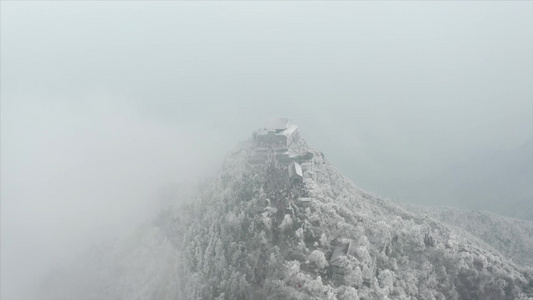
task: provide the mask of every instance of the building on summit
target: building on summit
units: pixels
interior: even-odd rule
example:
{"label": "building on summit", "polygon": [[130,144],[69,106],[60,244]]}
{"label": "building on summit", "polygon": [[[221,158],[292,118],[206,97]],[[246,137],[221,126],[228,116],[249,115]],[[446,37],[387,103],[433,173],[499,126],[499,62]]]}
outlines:
{"label": "building on summit", "polygon": [[278,147],[289,147],[291,143],[299,139],[299,133],[298,126],[290,120],[286,118],[273,118],[268,120],[264,128],[259,130],[254,133],[254,142],[259,146],[268,146],[270,145]]}

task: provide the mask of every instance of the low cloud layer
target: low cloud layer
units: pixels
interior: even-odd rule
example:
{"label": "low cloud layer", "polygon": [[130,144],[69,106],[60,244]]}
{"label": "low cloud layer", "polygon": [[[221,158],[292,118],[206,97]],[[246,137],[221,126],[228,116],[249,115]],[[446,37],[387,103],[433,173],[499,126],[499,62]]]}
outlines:
{"label": "low cloud layer", "polygon": [[363,188],[391,197],[401,197],[405,186],[442,171],[469,157],[518,147],[533,135],[533,94],[532,3],[474,2],[465,3],[365,2],[235,2],[160,2],[147,4],[143,2],[1,2],[1,164],[2,298],[12,299],[49,266],[68,259],[97,239],[124,234],[157,212],[159,189],[169,184],[196,181],[198,177],[213,175],[235,143],[247,138],[270,117],[281,116],[293,119],[306,139]]}

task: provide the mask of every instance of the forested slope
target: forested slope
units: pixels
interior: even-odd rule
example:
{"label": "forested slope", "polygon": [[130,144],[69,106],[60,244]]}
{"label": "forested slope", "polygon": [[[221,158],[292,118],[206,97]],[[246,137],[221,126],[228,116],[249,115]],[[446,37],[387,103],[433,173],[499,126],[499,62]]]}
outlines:
{"label": "forested slope", "polygon": [[[283,177],[287,169],[274,163],[252,168],[246,161],[254,147],[251,143],[245,144],[228,156],[217,177],[186,205],[175,205],[162,212],[154,222],[130,238],[91,250],[72,267],[59,271],[44,286],[49,299],[71,299],[73,295],[88,299],[422,299],[528,299],[533,296],[533,272],[531,268],[518,266],[499,252],[473,236],[440,221],[432,214],[412,212],[395,203],[359,189],[347,179],[320,153],[301,139],[290,148],[293,153],[312,153],[306,156],[298,156],[306,175],[302,183],[291,184]],[[304,205],[301,198],[312,199]]]}

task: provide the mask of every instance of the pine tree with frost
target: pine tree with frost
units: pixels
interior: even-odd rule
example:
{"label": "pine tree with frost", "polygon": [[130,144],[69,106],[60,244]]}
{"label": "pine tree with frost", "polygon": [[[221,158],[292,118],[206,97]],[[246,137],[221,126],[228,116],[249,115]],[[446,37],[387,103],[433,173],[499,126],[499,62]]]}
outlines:
{"label": "pine tree with frost", "polygon": [[293,222],[293,221],[290,215],[288,214],[286,214],[283,219],[282,223],[279,226],[280,230],[283,232],[292,228]]}
{"label": "pine tree with frost", "polygon": [[328,266],[328,262],[323,252],[319,250],[315,250],[313,251],[312,251],[308,258],[309,262],[314,264],[315,265],[320,269],[323,269],[327,267]]}

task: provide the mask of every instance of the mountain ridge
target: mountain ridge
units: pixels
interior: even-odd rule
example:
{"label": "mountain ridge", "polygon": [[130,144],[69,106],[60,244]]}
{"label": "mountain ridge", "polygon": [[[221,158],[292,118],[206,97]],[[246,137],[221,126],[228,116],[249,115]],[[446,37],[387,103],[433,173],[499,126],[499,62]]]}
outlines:
{"label": "mountain ridge", "polygon": [[[287,148],[286,155],[277,155],[274,148],[265,152],[266,161],[259,163],[257,139],[242,144],[226,158],[223,166],[215,178],[187,205],[176,205],[162,212],[152,225],[142,230],[136,238],[127,239],[91,255],[104,266],[92,276],[92,295],[99,299],[377,299],[530,299],[533,295],[533,269],[520,267],[483,242],[462,233],[429,215],[412,212],[391,201],[362,190],[344,176],[325,158],[324,154],[308,145],[299,135]],[[298,161],[301,167],[303,176],[291,179],[287,167]],[[83,294],[85,287],[73,282],[65,286],[73,291],[67,294]]]}

